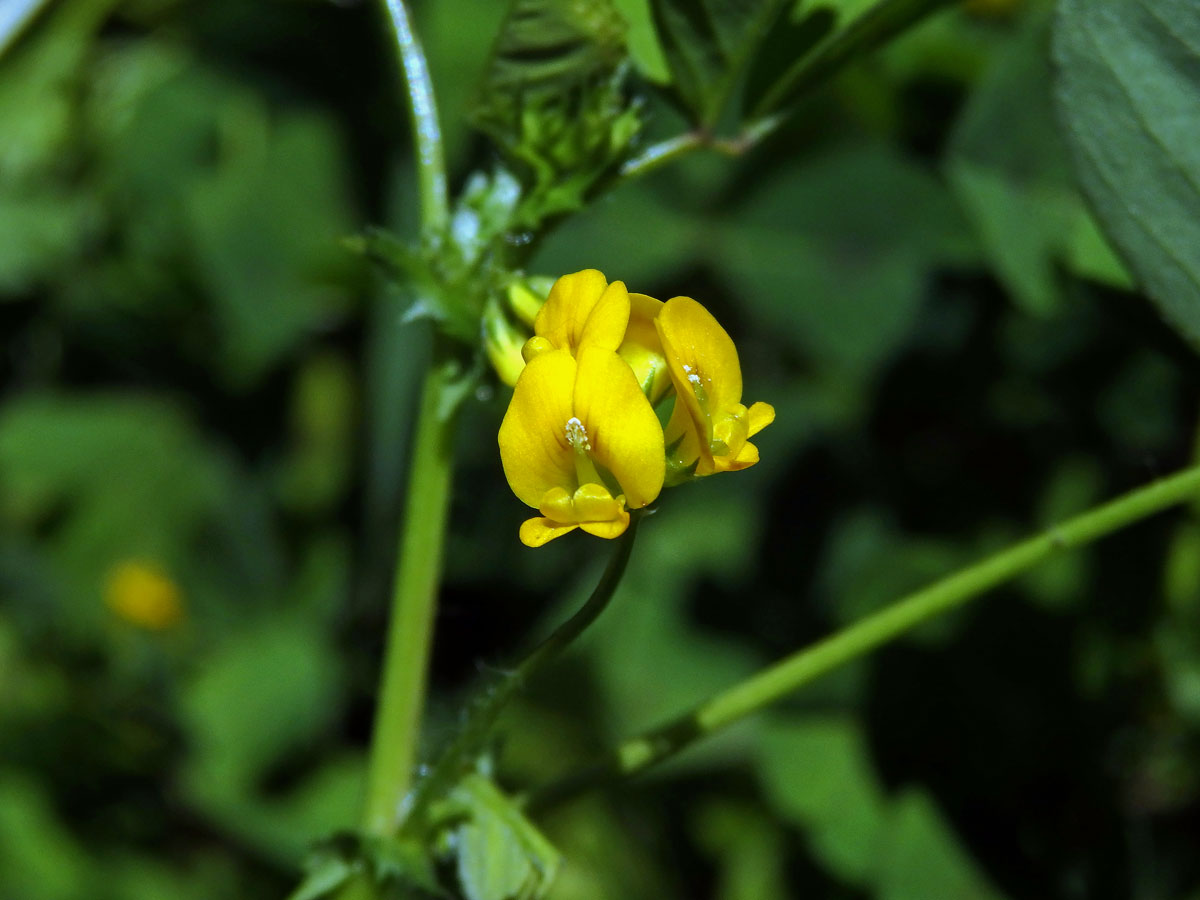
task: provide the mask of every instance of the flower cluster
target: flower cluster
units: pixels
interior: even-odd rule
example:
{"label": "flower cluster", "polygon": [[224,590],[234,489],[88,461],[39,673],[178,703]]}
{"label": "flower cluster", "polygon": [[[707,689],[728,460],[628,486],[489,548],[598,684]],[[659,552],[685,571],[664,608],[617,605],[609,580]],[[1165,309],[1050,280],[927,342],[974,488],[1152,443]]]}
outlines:
{"label": "flower cluster", "polygon": [[701,476],[749,467],[758,461],[758,450],[748,439],[775,419],[772,406],[760,402],[743,406],[740,363],[732,340],[707,310],[692,298],[676,297],[664,303],[646,295],[629,293],[622,281],[609,284],[598,270],[586,270],[559,278],[534,321],[534,335],[523,346],[524,365],[499,432],[500,453],[507,480],[518,498],[541,513],[521,524],[520,539],[534,548],[577,528],[601,537],[614,539],[627,529],[630,512],[654,502],[662,488]]}

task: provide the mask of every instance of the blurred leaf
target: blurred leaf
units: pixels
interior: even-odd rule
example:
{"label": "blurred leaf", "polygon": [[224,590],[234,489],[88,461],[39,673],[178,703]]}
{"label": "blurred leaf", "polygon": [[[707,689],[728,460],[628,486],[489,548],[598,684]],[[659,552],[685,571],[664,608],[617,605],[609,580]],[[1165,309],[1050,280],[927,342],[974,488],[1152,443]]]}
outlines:
{"label": "blurred leaf", "polygon": [[1017,303],[1030,314],[1045,316],[1056,312],[1063,297],[1055,265],[1067,264],[1084,274],[1121,286],[1130,286],[1128,276],[1098,233],[1073,182],[1065,146],[1057,130],[1050,93],[1051,71],[1045,52],[1049,21],[1045,16],[1033,16],[1018,37],[1007,44],[975,90],[952,136],[946,165],[949,178],[998,274]]}
{"label": "blurred leaf", "polygon": [[[1099,500],[1104,484],[1103,472],[1095,461],[1086,457],[1063,459],[1052,474],[1040,500],[1037,518],[1039,526],[1048,528],[1086,510]],[[1026,573],[1021,581],[1039,604],[1050,610],[1062,611],[1076,608],[1086,600],[1086,579],[1090,569],[1092,555],[1089,549],[1081,548],[1054,555]]]}
{"label": "blurred leaf", "polygon": [[[887,817],[887,801],[874,770],[860,725],[850,717],[808,717],[776,722],[762,736],[758,770],[767,797],[782,816],[804,828],[813,854],[823,861],[840,879],[863,887],[873,882]],[[927,897],[954,895],[933,893]]]}
{"label": "blurred leaf", "polygon": [[0,409],[0,521],[32,532],[53,523],[44,545],[56,564],[64,595],[74,601],[73,614],[64,623],[93,630],[102,611],[99,601],[102,578],[110,567],[127,557],[157,559],[168,565],[178,564],[204,528],[228,514],[234,482],[228,461],[211,450],[177,410],[154,400],[129,396],[56,397],[27,394]]}
{"label": "blurred leaf", "polygon": [[712,251],[736,280],[732,287],[762,328],[810,355],[815,363],[839,373],[864,376],[889,357],[904,340],[924,300],[932,269],[970,259],[974,248],[964,239],[961,220],[945,189],[928,173],[884,146],[848,147],[789,169],[752,190]]}
{"label": "blurred leaf", "polygon": [[[926,587],[970,560],[970,548],[945,540],[907,534],[874,509],[848,511],[835,525],[819,579],[825,605],[836,622],[846,626],[897,601],[907,593]],[[921,642],[943,641],[953,633],[961,617],[943,616],[920,625],[902,640]]]}
{"label": "blurred leaf", "polygon": [[237,634],[202,667],[186,689],[183,702],[186,721],[195,743],[194,760],[187,780],[191,791],[201,796],[234,797],[255,786],[256,780],[289,749],[317,733],[330,719],[337,690],[337,662],[322,635],[304,620],[275,618],[272,622]]}
{"label": "blurred leaf", "polygon": [[[818,12],[789,30],[798,48],[807,51],[772,80],[769,73],[759,72],[751,79],[750,88],[758,94],[749,96],[750,119],[764,118],[793,100],[801,93],[832,75],[849,62],[876,49],[940,7],[948,5],[954,0],[880,0],[868,6],[866,0],[834,0],[826,3],[838,13],[838,29],[829,32],[827,19]],[[825,37],[809,49],[815,38]],[[769,82],[770,87],[759,87]]]}
{"label": "blurred leaf", "polygon": [[780,827],[756,808],[729,801],[711,802],[702,808],[694,823],[701,841],[718,863],[719,874],[713,895],[717,900],[775,900],[789,895],[785,873],[786,851]]}
{"label": "blurred leaf", "polygon": [[19,771],[0,769],[0,896],[30,900],[72,900],[85,896],[96,874],[92,862],[57,818],[50,801],[36,782]]}
{"label": "blurred leaf", "polygon": [[783,7],[783,0],[651,0],[666,58],[672,73],[672,81],[685,107],[698,125],[708,129],[715,126],[739,77]]}
{"label": "blurred leaf", "polygon": [[953,898],[957,900],[997,900],[1000,896],[979,871],[931,800],[923,791],[910,789],[901,793],[894,801],[878,852],[879,881],[876,896],[879,900],[928,900],[932,898]]}
{"label": "blurred leaf", "polygon": [[191,186],[188,205],[200,274],[210,292],[225,340],[226,368],[235,385],[252,381],[304,336],[318,326],[330,324],[346,307],[345,290],[333,274],[346,268],[348,258],[337,241],[351,230],[343,173],[345,169],[332,125],[322,117],[293,115],[272,123],[258,100],[247,97],[229,103],[223,113],[227,123],[217,168]]}
{"label": "blurred leaf", "polygon": [[1054,28],[1054,52],[1057,65],[1056,90],[1079,178],[1106,230],[1168,322],[1196,346],[1200,346],[1200,217],[1200,146],[1193,123],[1200,117],[1200,7],[1190,0],[1060,0]]}
{"label": "blurred leaf", "polygon": [[671,76],[668,64],[654,22],[652,8],[652,0],[613,0],[613,5],[628,24],[627,44],[629,53],[641,75],[652,82],[663,84],[669,82]]}

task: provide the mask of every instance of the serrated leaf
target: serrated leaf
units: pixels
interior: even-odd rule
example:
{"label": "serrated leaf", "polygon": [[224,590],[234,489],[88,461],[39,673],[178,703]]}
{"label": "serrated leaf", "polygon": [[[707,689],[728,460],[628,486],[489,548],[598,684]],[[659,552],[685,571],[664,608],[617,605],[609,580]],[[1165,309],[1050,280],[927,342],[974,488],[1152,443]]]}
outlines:
{"label": "serrated leaf", "polygon": [[698,124],[708,128],[715,125],[735,84],[783,7],[781,0],[653,0],[653,9],[667,60],[673,76],[673,82],[681,100]]}
{"label": "serrated leaf", "polygon": [[1200,6],[1191,0],[1061,0],[1054,26],[1054,54],[1057,65],[1056,92],[1079,179],[1101,223],[1167,321],[1196,347],[1200,348],[1200,152],[1196,124],[1200,119]]}
{"label": "serrated leaf", "polygon": [[625,23],[609,0],[591,0],[588,4],[558,0],[513,0],[493,50],[483,87],[483,102],[495,96],[532,91],[555,91],[609,71],[623,59]]}

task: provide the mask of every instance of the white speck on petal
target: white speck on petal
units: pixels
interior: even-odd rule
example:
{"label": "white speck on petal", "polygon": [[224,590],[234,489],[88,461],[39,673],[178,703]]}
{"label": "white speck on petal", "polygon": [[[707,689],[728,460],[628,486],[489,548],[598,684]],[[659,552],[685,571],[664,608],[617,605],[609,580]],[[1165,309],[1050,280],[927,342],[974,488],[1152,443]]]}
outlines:
{"label": "white speck on petal", "polygon": [[578,417],[572,416],[567,422],[564,429],[566,440],[572,447],[578,451],[586,451],[591,450],[591,445],[587,433],[586,428]]}

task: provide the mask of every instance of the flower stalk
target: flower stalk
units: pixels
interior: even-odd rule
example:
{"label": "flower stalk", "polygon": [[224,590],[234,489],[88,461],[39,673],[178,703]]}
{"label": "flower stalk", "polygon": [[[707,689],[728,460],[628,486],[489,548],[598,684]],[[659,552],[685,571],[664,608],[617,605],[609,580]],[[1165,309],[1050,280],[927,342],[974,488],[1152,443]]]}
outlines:
{"label": "flower stalk", "polygon": [[1196,466],[1128,493],[907,596],[888,607],[788,657],[716,695],[663,726],[625,741],[595,764],[535,791],[527,802],[534,808],[550,806],[596,784],[638,774],[678,753],[700,740],[775,702],[825,674],[897,638],[918,625],[954,609],[1021,574],[1052,555],[1083,546],[1159,512],[1200,498],[1200,466]]}

